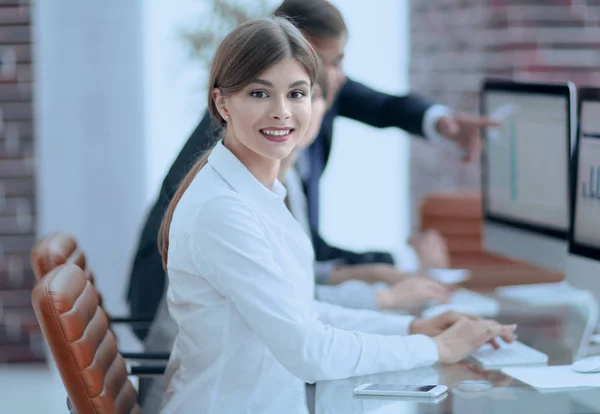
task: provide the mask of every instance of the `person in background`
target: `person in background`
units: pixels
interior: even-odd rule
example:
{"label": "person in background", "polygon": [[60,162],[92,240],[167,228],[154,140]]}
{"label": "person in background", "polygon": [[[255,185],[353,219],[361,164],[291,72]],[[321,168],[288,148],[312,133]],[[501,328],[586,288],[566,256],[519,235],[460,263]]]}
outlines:
{"label": "person in background", "polygon": [[204,413],[308,413],[304,384],[380,372],[405,370],[438,362],[451,363],[463,359],[487,342],[497,346],[496,336],[512,343],[515,327],[453,313],[448,313],[429,319],[344,308],[314,300],[313,252],[310,240],[285,206],[286,191],[277,179],[281,161],[287,157],[306,133],[311,113],[311,93],[318,71],[318,58],[312,46],[294,25],[281,17],[248,21],[234,29],[219,45],[211,66],[208,98],[210,115],[222,129],[221,139],[193,164],[179,186],[165,213],[159,232],[160,253],[169,278],[167,296],[169,311],[177,324],[178,332],[165,375],[167,386],[162,409],[163,414],[198,412],[199,406]]}
{"label": "person in background", "polygon": [[[345,76],[342,66],[348,31],[342,16],[338,9],[326,0],[286,0],[275,10],[274,15],[285,16],[294,22],[312,44],[321,58],[329,86],[328,97],[329,109],[325,115],[317,137],[313,143],[299,155],[297,164],[307,201],[310,232],[319,268],[316,279],[321,285],[336,284],[351,280],[361,280],[371,283],[383,282],[393,284],[405,276],[395,267],[392,255],[384,252],[370,252],[360,253],[344,250],[327,244],[319,234],[318,212],[319,198],[319,180],[328,161],[332,144],[334,119],[339,116],[350,118],[379,128],[398,127],[412,134],[434,140],[449,140],[465,150],[466,161],[477,159],[480,151],[479,129],[490,121],[475,116],[453,113],[450,109],[413,94],[402,96],[395,96],[376,91]],[[142,230],[131,271],[127,297],[132,315],[154,317],[165,288],[166,277],[157,248],[158,231],[164,212],[182,179],[188,172],[197,156],[213,146],[216,139],[214,132],[216,128],[211,119],[210,114],[206,113],[174,162],[164,180],[157,199],[148,216]],[[140,339],[144,339],[148,332],[147,328],[137,327],[133,330]]]}
{"label": "person in background", "polygon": [[[375,283],[381,280],[364,280],[360,277],[371,273],[358,271],[355,277],[329,285],[319,284],[320,263],[315,261],[314,266],[316,278],[316,298],[322,301],[350,308],[386,310],[410,310],[429,301],[444,303],[448,301],[451,288],[432,279],[416,273],[420,268],[419,264],[411,269],[391,269],[400,276],[394,276],[390,281],[390,286],[386,283]],[[312,144],[317,137],[322,120],[327,108],[328,83],[325,76],[321,74],[313,87],[311,119],[306,134],[289,156],[282,160],[278,178],[285,186],[287,190],[286,205],[294,217],[301,225],[306,234],[311,237],[306,200],[302,188],[302,182],[295,166],[299,153]],[[421,253],[417,259],[411,259],[431,267],[447,267],[447,253],[444,242],[437,233],[430,231],[413,235],[409,242],[414,246],[418,246],[416,250]],[[363,267],[359,265],[346,265],[341,268],[353,272],[355,267]],[[404,249],[413,250],[408,244]],[[345,274],[344,270],[337,274]]]}

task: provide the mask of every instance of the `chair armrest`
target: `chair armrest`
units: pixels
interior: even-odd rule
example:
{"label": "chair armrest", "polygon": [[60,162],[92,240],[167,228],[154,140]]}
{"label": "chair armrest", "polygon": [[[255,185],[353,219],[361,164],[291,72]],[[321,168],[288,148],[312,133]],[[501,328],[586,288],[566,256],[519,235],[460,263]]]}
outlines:
{"label": "chair armrest", "polygon": [[78,414],[74,407],[73,406],[68,396],[67,397],[67,407],[69,410],[69,414]]}
{"label": "chair armrest", "polygon": [[170,357],[170,353],[168,352],[160,353],[162,352],[139,352],[141,353],[133,352],[121,352],[121,356],[125,359],[129,360],[146,361],[168,361]]}
{"label": "chair armrest", "polygon": [[125,316],[115,316],[109,315],[109,322],[112,324],[120,323],[127,324],[137,323],[144,324],[151,324],[155,318],[149,316],[143,315],[139,315],[133,316],[129,315]]}
{"label": "chair armrest", "polygon": [[151,377],[163,375],[165,371],[166,367],[165,365],[142,365],[138,366],[131,366],[129,369],[129,375],[141,377]]}

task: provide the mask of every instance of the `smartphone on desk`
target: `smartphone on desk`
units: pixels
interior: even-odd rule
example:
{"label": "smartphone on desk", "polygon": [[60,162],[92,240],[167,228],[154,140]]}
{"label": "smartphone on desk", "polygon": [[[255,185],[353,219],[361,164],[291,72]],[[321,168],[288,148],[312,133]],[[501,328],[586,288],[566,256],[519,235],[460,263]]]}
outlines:
{"label": "smartphone on desk", "polygon": [[407,385],[385,384],[374,384],[369,383],[358,386],[353,390],[354,394],[359,395],[388,396],[419,397],[417,398],[436,398],[448,391],[447,387],[443,385]]}

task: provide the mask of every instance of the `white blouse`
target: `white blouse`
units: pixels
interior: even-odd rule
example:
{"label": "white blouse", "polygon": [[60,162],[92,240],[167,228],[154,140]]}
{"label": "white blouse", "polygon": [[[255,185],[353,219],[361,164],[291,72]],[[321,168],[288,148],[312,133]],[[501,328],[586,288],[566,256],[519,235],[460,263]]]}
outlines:
{"label": "white blouse", "polygon": [[380,372],[402,370],[434,364],[438,358],[437,347],[431,338],[423,335],[407,335],[412,318],[363,310],[346,309],[314,300],[313,252],[309,239],[284,205],[285,189],[276,181],[273,191],[262,185],[223,144],[219,143],[213,151],[206,166],[199,172],[177,206],[170,229],[168,266],[169,284],[167,295],[169,310],[179,328],[166,373],[167,388],[162,413],[307,413],[304,384]]}

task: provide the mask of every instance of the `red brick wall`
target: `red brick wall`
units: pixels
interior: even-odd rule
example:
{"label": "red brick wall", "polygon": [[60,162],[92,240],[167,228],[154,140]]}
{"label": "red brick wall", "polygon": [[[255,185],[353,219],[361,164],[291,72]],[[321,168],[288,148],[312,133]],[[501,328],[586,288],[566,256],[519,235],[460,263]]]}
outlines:
{"label": "red brick wall", "polygon": [[[572,80],[577,84],[600,85],[600,1],[593,0],[411,0],[410,4],[411,62],[410,73],[412,90],[429,96],[456,109],[471,111],[478,111],[478,92],[482,79],[486,76],[510,77],[521,80],[551,81]],[[479,166],[465,166],[458,163],[454,154],[414,139],[411,150],[411,185],[413,224],[418,218],[416,212],[422,196],[434,190],[458,188],[479,188]]]}
{"label": "red brick wall", "polygon": [[38,361],[43,360],[40,343],[41,337],[31,307],[31,290],[34,280],[29,264],[29,252],[35,238],[35,201],[34,136],[33,129],[31,19],[28,0],[0,0],[0,363]]}

